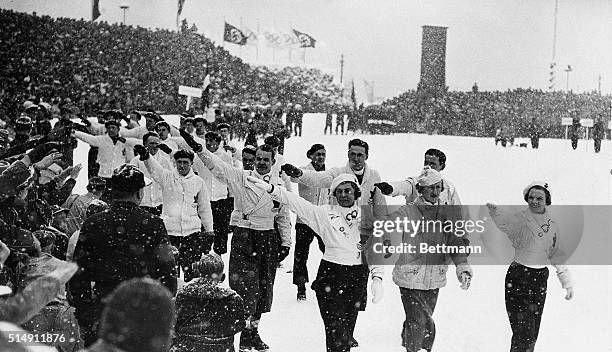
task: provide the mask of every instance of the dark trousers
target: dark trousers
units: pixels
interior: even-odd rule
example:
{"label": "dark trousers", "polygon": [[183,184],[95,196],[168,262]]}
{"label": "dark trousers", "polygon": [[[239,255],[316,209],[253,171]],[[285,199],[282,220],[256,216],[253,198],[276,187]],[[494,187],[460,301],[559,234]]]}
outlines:
{"label": "dark trousers", "polygon": [[535,269],[513,262],[508,269],[505,281],[505,300],[507,313],[513,334],[511,342],[511,352],[533,352],[538,335],[541,319],[546,297],[547,287],[547,282],[549,273],[548,268]]}
{"label": "dark trousers", "polygon": [[160,216],[162,212],[162,206],[164,205],[160,205],[156,207],[142,206],[140,206],[140,208],[154,215]]}
{"label": "dark trousers", "polygon": [[100,198],[100,200],[105,202],[110,205],[112,202],[112,192],[111,179],[109,178],[104,178],[105,182],[105,189],[103,193]]}
{"label": "dark trousers", "polygon": [[425,290],[409,289],[400,287],[400,293],[406,317],[403,328],[402,335],[403,344],[406,348],[406,352],[416,352],[423,349],[431,352],[435,337],[435,324],[433,318],[433,313],[438,299],[439,289]]}
{"label": "dark trousers", "polygon": [[293,284],[298,285],[304,285],[305,283],[310,281],[308,273],[307,264],[310,246],[314,238],[317,238],[319,249],[323,254],[325,251],[325,246],[320,236],[313,231],[309,226],[301,223],[296,223],[295,227],[296,233],[296,238],[293,269]]}
{"label": "dark trousers", "polygon": [[338,134],[338,129],[340,126],[342,136],[344,133],[344,123],[339,124],[339,123],[336,124],[335,133]]}
{"label": "dark trousers", "polygon": [[327,132],[328,127],[329,127],[329,131],[331,135],[333,130],[333,129],[331,121],[330,122],[326,122],[324,133],[325,135]]}
{"label": "dark trousers", "polygon": [[599,153],[601,146],[601,139],[594,139],[594,149],[595,153]]}
{"label": "dark trousers", "polygon": [[96,147],[90,147],[89,151],[88,152],[88,179],[98,175],[99,170],[100,166],[97,162],[98,148]]}
{"label": "dark trousers", "polygon": [[202,237],[200,232],[196,232],[186,236],[169,236],[170,242],[173,246],[177,248],[179,252],[177,259],[177,274],[180,273],[179,268],[183,268],[185,282],[188,282],[194,278],[196,278],[192,268],[192,264],[199,261],[203,252],[204,240]]}
{"label": "dark trousers", "polygon": [[327,352],[350,352],[350,341],[354,331],[359,309],[364,307],[367,290],[367,276],[363,276],[364,270],[364,265],[356,265],[350,266],[337,264],[322,260],[319,267],[317,278],[311,286],[316,293],[318,305],[325,329]]}
{"label": "dark trousers", "polygon": [[210,202],[213,216],[213,224],[215,236],[213,248],[214,252],[220,255],[227,253],[227,247],[230,219],[233,208],[233,197]]}
{"label": "dark trousers", "polygon": [[539,137],[531,137],[531,144],[533,149],[538,149],[539,145]]}
{"label": "dark trousers", "polygon": [[301,120],[298,124],[298,122],[295,123],[294,130],[294,136],[301,136],[302,134],[302,123]]}
{"label": "dark trousers", "polygon": [[233,231],[229,264],[229,286],[243,298],[247,315],[252,316],[270,311],[273,299],[273,289],[278,261],[279,239],[276,230],[255,230],[236,226]]}

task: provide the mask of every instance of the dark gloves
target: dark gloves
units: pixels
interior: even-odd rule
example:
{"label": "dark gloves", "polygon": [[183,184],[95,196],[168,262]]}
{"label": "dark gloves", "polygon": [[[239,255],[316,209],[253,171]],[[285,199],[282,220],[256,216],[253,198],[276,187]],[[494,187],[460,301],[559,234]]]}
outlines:
{"label": "dark gloves", "polygon": [[53,142],[46,142],[48,143],[41,144],[37,146],[25,154],[29,157],[31,164],[37,163],[50,153],[53,150],[60,150],[60,144]]}
{"label": "dark gloves", "polygon": [[278,255],[278,262],[281,262],[289,255],[290,251],[290,247],[286,246],[280,246],[279,252]]}
{"label": "dark gloves", "polygon": [[302,176],[303,172],[298,168],[290,164],[285,164],[281,166],[281,170],[283,171],[290,177],[298,178]]}
{"label": "dark gloves", "polygon": [[82,117],[80,118],[84,125],[88,127],[92,126],[91,125],[91,122],[86,118],[84,117]]}
{"label": "dark gloves", "polygon": [[378,188],[384,195],[391,195],[393,192],[393,188],[389,183],[383,182],[378,182],[380,183],[375,183],[374,186]]}
{"label": "dark gloves", "polygon": [[147,149],[142,145],[136,145],[133,147],[134,153],[135,155],[139,155],[141,161],[144,161],[148,159],[150,155]]}
{"label": "dark gloves", "polygon": [[179,131],[181,136],[185,141],[193,150],[196,154],[202,151],[202,145],[196,142],[194,139],[185,129],[181,128]]}
{"label": "dark gloves", "polygon": [[236,149],[235,148],[228,145],[224,145],[224,149],[227,151],[231,151],[229,152],[234,153],[236,152]]}
{"label": "dark gloves", "polygon": [[126,139],[123,137],[119,136],[118,138],[117,136],[117,140],[122,143],[126,143]]}
{"label": "dark gloves", "polygon": [[172,152],[171,148],[165,144],[164,143],[160,143],[158,146],[158,148],[162,151],[167,154],[171,154]]}

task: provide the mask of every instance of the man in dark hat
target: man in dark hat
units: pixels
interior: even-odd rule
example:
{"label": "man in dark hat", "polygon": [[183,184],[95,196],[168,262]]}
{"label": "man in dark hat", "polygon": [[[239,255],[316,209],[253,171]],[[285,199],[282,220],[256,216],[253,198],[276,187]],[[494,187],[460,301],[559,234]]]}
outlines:
{"label": "man in dark hat", "polygon": [[[93,215],[84,221],[74,255],[74,260],[82,268],[71,281],[70,288],[86,345],[92,343],[96,335],[97,323],[102,307],[102,300],[122,282],[131,278],[148,276],[161,281],[171,292],[176,293],[175,260],[163,221],[158,217],[147,212],[139,207],[143,194],[143,188],[150,182],[136,166],[124,164],[114,170],[110,180],[113,200],[110,210]],[[91,282],[95,283],[93,290]]]}
{"label": "man in dark hat", "polygon": [[27,116],[23,115],[17,119],[14,126],[15,136],[13,140],[9,144],[10,147],[12,147],[24,144],[30,139],[32,128],[32,119]]}

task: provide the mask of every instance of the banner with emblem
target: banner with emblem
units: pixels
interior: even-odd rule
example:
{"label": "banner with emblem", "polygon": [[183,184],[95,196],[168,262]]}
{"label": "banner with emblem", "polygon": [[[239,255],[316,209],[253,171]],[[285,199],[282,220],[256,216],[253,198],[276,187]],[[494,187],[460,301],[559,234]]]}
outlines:
{"label": "banner with emblem", "polygon": [[308,47],[312,47],[313,49],[315,46],[316,40],[310,35],[293,29],[294,35],[298,38],[299,42],[299,46],[304,48]]}
{"label": "banner with emblem", "polygon": [[247,43],[247,37],[241,30],[234,26],[226,22],[225,21],[224,36],[224,41],[225,41],[240,45],[246,45]]}

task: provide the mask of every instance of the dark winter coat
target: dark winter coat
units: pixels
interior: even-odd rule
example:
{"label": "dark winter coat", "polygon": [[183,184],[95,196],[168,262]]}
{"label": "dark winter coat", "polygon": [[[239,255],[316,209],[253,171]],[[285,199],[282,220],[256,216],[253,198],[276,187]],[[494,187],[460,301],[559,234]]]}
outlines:
{"label": "dark winter coat", "polygon": [[198,351],[217,352],[227,352],[234,351],[234,335],[242,331],[246,323],[246,318],[243,300],[236,292],[228,288],[221,287],[215,282],[203,278],[193,281],[182,288],[176,297],[177,321],[175,327],[176,337],[172,352],[194,352]]}
{"label": "dark winter coat", "polygon": [[21,161],[17,161],[13,163],[0,174],[0,199],[14,195],[15,189],[20,185],[26,181],[31,175],[28,167]]}
{"label": "dark winter coat", "polygon": [[[101,300],[122,282],[132,278],[148,276],[160,280],[171,292],[176,293],[175,260],[171,248],[165,226],[160,218],[141,209],[135,203],[119,201],[113,203],[110,209],[87,218],[82,227],[74,255],[74,260],[81,268],[70,282],[70,288],[77,311],[82,308],[86,309],[93,305],[99,307]],[[91,282],[95,282],[95,289],[91,289]]]}

